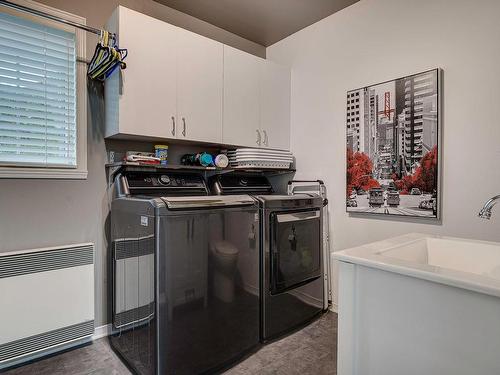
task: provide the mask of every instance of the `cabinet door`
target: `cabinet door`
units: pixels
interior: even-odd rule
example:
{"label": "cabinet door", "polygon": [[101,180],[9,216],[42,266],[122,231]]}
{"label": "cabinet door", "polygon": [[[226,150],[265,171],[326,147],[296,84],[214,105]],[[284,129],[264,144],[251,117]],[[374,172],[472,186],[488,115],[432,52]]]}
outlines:
{"label": "cabinet door", "polygon": [[222,138],[222,97],[223,75],[223,44],[182,29],[178,29],[177,37],[178,45],[177,74],[178,88],[177,92],[178,114],[178,138],[182,139],[209,142],[220,143]]}
{"label": "cabinet door", "polygon": [[128,49],[128,55],[126,59],[127,68],[119,74],[113,74],[112,76],[117,86],[118,108],[118,129],[120,134],[127,134],[168,138],[173,138],[173,122],[172,117],[176,117],[176,31],[176,27],[148,16],[122,7],[118,8],[119,18],[118,25],[120,46]]}
{"label": "cabinet door", "polygon": [[261,75],[262,90],[261,97],[261,129],[263,136],[262,146],[267,148],[288,150],[290,146],[290,72],[289,68],[278,65],[270,61],[266,61],[262,66]]}
{"label": "cabinet door", "polygon": [[260,146],[259,138],[260,124],[260,69],[265,60],[228,46],[224,46],[224,75],[223,118],[223,143],[234,145],[254,147]]}

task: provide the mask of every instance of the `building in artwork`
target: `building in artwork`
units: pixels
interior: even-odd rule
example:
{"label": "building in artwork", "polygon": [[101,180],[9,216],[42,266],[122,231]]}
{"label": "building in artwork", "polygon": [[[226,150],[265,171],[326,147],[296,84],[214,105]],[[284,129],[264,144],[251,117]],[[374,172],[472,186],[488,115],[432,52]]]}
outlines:
{"label": "building in artwork", "polygon": [[406,118],[404,110],[397,115],[397,119],[394,128],[394,135],[393,152],[395,156],[395,164],[394,168],[397,175],[400,179],[404,175],[405,167],[404,169],[405,141],[404,143],[405,120]]}
{"label": "building in artwork", "polygon": [[347,93],[347,147],[351,149],[354,152],[364,152],[364,128],[362,125],[363,113],[362,102],[362,90],[352,91]]}
{"label": "building in artwork", "polygon": [[423,108],[422,119],[423,129],[422,142],[423,150],[424,154],[432,149],[438,142],[437,125],[438,120],[437,115],[437,94],[436,94],[423,98],[422,103]]}
{"label": "building in artwork", "polygon": [[395,114],[393,132],[393,137],[394,173],[400,178],[404,175],[405,171],[404,164],[404,137],[405,115],[405,92],[404,79],[399,79],[395,81]]}
{"label": "building in artwork", "polygon": [[378,116],[378,96],[373,88],[366,88],[363,90],[364,112],[364,151],[372,161],[377,151],[377,138]]}
{"label": "building in artwork", "polygon": [[377,96],[374,89],[366,88],[360,90],[350,91],[347,95],[347,147],[354,152],[361,152],[365,153],[371,158],[375,154],[377,123]]}
{"label": "building in artwork", "polygon": [[432,71],[409,77],[404,78],[405,103],[404,144],[404,152],[403,156],[405,173],[409,174],[413,174],[421,159],[433,146],[437,144],[437,71]]}
{"label": "building in artwork", "polygon": [[379,149],[386,147],[392,148],[393,144],[394,133],[393,126],[393,118],[390,119],[383,116],[378,118],[378,135],[377,137]]}

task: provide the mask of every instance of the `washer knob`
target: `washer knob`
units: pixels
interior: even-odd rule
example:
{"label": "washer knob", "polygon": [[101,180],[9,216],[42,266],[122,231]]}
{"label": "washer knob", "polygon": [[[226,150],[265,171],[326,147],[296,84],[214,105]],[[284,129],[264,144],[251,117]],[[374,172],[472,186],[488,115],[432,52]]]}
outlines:
{"label": "washer knob", "polygon": [[161,175],[159,178],[159,180],[160,184],[165,185],[169,185],[171,181],[168,175]]}

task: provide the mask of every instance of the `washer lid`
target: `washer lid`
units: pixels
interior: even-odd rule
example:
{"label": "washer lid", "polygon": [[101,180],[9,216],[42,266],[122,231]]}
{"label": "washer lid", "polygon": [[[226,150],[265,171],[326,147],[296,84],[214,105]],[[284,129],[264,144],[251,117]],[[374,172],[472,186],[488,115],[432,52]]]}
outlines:
{"label": "washer lid", "polygon": [[222,255],[235,255],[239,253],[239,251],[237,247],[230,242],[228,241],[222,240],[214,243],[213,245],[216,252]]}
{"label": "washer lid", "polygon": [[182,209],[200,209],[205,208],[228,207],[254,205],[256,201],[248,195],[232,195],[230,196],[189,196],[167,197],[163,197],[161,198],[165,203],[169,209],[173,210]]}

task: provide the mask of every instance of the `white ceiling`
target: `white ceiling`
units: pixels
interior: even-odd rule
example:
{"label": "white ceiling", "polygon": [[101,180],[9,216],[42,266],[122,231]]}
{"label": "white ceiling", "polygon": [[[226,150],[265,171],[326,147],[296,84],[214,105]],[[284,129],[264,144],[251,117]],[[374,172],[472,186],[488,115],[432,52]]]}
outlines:
{"label": "white ceiling", "polygon": [[264,46],[269,46],[301,29],[310,25],[360,0],[154,0],[157,2],[210,23],[221,28]]}

